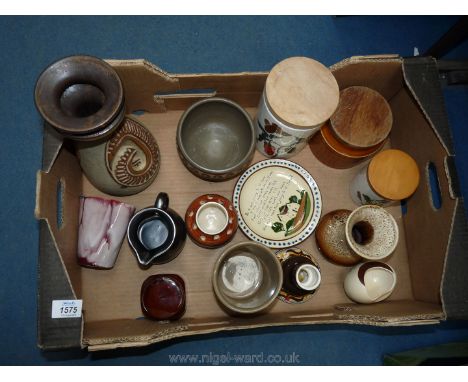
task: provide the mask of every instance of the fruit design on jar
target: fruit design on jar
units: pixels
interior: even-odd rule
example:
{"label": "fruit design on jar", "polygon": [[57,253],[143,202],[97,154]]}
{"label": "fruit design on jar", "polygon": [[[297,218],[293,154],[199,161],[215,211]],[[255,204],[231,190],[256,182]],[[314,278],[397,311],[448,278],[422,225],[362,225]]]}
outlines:
{"label": "fruit design on jar", "polygon": [[263,143],[263,150],[267,156],[274,158],[294,153],[298,143],[305,141],[305,139],[293,136],[287,133],[276,124],[265,118],[263,127],[259,120],[257,121],[260,132],[259,136],[257,138],[259,142]]}
{"label": "fruit design on jar", "polygon": [[125,122],[120,130],[108,141],[106,149],[106,165],[109,172],[115,181],[120,184],[127,187],[133,187],[142,185],[152,178],[157,174],[159,167],[159,151],[156,142],[150,132],[135,121],[127,118]]}
{"label": "fruit design on jar", "polygon": [[284,235],[285,237],[293,235],[302,228],[311,212],[311,201],[308,192],[304,190],[298,191],[299,196],[295,195],[291,195],[289,198],[289,202],[279,207],[279,212],[277,215],[278,221],[274,222],[271,227],[274,232],[280,232],[284,231]]}

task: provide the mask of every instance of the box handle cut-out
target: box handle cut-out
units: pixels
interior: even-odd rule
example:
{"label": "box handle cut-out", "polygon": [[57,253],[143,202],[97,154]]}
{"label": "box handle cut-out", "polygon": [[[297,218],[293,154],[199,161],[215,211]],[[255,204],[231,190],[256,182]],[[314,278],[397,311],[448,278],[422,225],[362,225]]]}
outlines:
{"label": "box handle cut-out", "polygon": [[57,183],[56,192],[56,197],[57,209],[56,218],[57,228],[60,230],[62,227],[64,222],[63,205],[64,192],[65,184],[64,179],[60,178]]}
{"label": "box handle cut-out", "polygon": [[171,98],[178,97],[176,98],[191,97],[211,97],[216,96],[217,91],[213,88],[196,88],[192,89],[182,89],[174,91],[164,92],[156,92],[155,97],[166,99],[167,98]]}
{"label": "box handle cut-out", "polygon": [[429,162],[427,166],[427,179],[429,188],[430,202],[432,206],[435,210],[439,210],[442,206],[442,199],[439,179],[436,166],[433,162]]}

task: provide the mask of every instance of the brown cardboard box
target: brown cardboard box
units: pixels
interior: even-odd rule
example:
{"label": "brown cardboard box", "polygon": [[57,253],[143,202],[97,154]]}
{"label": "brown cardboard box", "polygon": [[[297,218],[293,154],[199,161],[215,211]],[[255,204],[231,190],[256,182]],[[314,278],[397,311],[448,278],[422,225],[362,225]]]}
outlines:
{"label": "brown cardboard box", "polygon": [[[313,254],[322,268],[322,285],[313,298],[303,304],[290,305],[277,301],[268,313],[254,317],[230,317],[219,306],[211,289],[211,273],[214,262],[221,249],[213,250],[199,248],[188,239],[181,256],[167,264],[154,266],[147,270],[140,269],[125,240],[115,267],[109,271],[99,271],[78,267],[76,259],[79,195],[106,196],[94,188],[82,173],[71,144],[64,142],[47,127],[44,131],[43,166],[37,177],[36,216],[40,222],[40,240],[38,326],[39,347],[46,349],[56,349],[79,346],[94,350],[138,346],[189,335],[266,326],[330,323],[354,323],[374,325],[410,325],[434,323],[449,317],[467,317],[468,305],[464,291],[468,290],[462,271],[468,261],[462,247],[467,243],[467,227],[454,170],[451,142],[435,61],[429,58],[402,59],[397,56],[352,57],[333,66],[332,70],[341,88],[353,85],[369,86],[385,96],[392,108],[394,123],[389,146],[409,152],[419,164],[422,180],[414,196],[408,201],[406,214],[402,216],[400,206],[390,208],[400,227],[400,241],[396,251],[388,261],[398,272],[398,285],[388,301],[372,305],[355,305],[345,295],[341,284],[349,268],[332,265],[318,252],[313,235],[300,246]],[[175,136],[177,123],[184,109],[197,100],[214,95],[228,98],[242,104],[253,117],[268,73],[206,74],[168,74],[144,60],[119,61],[110,60],[124,83],[127,112],[146,111],[137,117],[152,131],[161,149],[161,170],[154,183],[142,193],[118,199],[135,205],[138,209],[153,204],[156,194],[161,191],[169,192],[171,207],[183,216],[190,202],[199,194],[215,192],[230,198],[236,179],[220,183],[212,183],[196,178],[182,164],[177,154]],[[187,312],[179,322],[159,323],[143,319],[139,304],[140,287],[145,278],[155,273],[178,273],[185,279],[187,290]],[[322,165],[307,148],[293,158],[313,175],[322,192],[323,214],[338,208],[354,208],[348,192],[348,183],[361,166],[345,170],[335,170]],[[52,300],[83,298],[83,318],[51,319]],[[436,165],[443,205],[437,210],[433,207],[427,173],[428,163]],[[248,240],[239,230],[233,242]],[[256,152],[254,162],[265,159]],[[59,229],[57,212],[64,221]],[[193,92],[192,89],[206,89],[206,93]],[[61,194],[57,191],[60,183],[64,186]]]}

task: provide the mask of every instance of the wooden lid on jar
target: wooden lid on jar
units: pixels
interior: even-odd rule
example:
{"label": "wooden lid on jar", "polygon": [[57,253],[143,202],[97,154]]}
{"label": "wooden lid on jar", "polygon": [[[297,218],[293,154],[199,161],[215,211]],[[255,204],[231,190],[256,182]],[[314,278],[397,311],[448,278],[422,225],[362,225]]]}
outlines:
{"label": "wooden lid on jar", "polygon": [[312,59],[305,57],[292,57],[282,61],[275,65],[267,77],[265,89],[265,99],[272,113],[287,124],[297,128],[311,128],[322,124],[329,119],[336,109],[339,101],[339,88],[335,78],[329,69],[322,64]]}
{"label": "wooden lid on jar", "polygon": [[384,97],[374,90],[366,87],[358,86],[353,86],[345,89],[340,92],[339,104],[337,110],[330,119],[333,132],[337,138],[347,145],[356,148],[368,148],[382,143],[388,136],[392,127],[393,120],[391,110],[387,102]]}
{"label": "wooden lid on jar", "polygon": [[409,155],[401,150],[389,149],[379,153],[370,161],[367,172],[368,179],[369,183],[375,192],[386,199],[393,200],[402,200],[412,195],[418,186],[420,179],[419,169],[414,159]]}

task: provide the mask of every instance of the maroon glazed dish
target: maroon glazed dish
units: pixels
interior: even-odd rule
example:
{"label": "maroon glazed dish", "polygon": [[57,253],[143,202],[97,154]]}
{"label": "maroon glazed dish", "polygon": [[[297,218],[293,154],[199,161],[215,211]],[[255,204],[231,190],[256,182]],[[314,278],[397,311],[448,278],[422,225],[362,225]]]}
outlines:
{"label": "maroon glazed dish", "polygon": [[148,277],[142,285],[141,292],[141,308],[146,318],[157,320],[177,320],[182,317],[185,312],[186,301],[185,284],[183,280],[180,276],[173,274],[161,274]]}

